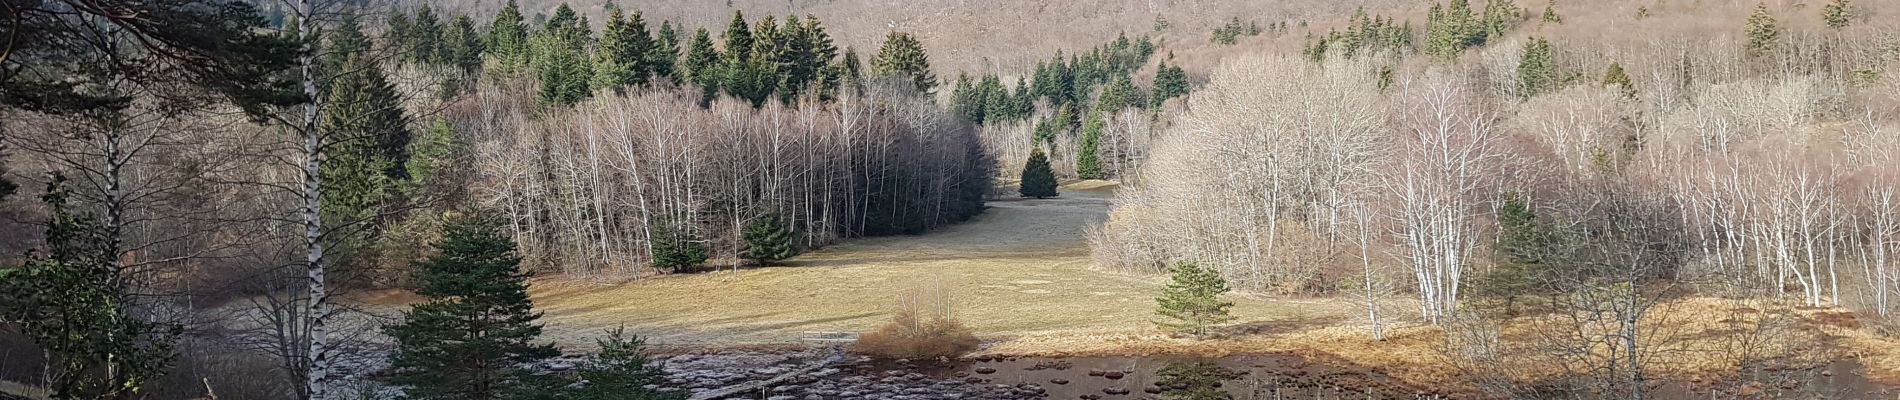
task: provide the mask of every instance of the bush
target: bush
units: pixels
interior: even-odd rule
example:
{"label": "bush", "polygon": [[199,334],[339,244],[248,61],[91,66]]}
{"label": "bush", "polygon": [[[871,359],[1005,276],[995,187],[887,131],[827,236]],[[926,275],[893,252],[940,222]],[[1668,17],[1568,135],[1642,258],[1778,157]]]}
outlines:
{"label": "bush", "polygon": [[913,358],[954,357],[976,349],[979,342],[970,330],[954,318],[947,293],[939,283],[915,288],[900,296],[900,308],[892,321],[873,331],[861,334],[853,350],[859,353],[890,358]]}

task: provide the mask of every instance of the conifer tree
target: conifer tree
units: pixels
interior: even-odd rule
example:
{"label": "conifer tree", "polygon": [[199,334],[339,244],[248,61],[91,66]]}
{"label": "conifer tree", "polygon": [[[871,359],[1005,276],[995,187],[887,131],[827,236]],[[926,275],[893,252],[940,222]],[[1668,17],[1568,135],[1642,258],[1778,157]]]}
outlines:
{"label": "conifer tree", "polygon": [[382,70],[367,53],[357,52],[349,55],[341,68],[351,72],[340,75],[333,81],[321,130],[332,139],[324,151],[325,161],[322,165],[324,214],[336,224],[348,224],[363,220],[376,213],[394,193],[394,185],[408,178],[405,166],[409,160],[409,146],[412,139],[401,98]]}
{"label": "conifer tree", "polygon": [[857,90],[862,81],[862,63],[854,48],[847,46],[843,54],[834,66],[841,90]]}
{"label": "conifer tree", "polygon": [[544,104],[571,105],[591,96],[592,90],[591,84],[593,72],[592,64],[588,59],[586,47],[591,35],[585,23],[566,3],[562,3],[531,41],[533,55],[531,64],[540,80],[539,100]]}
{"label": "conifer tree", "polygon": [[683,63],[685,77],[690,81],[701,86],[704,90],[704,101],[711,101],[710,97],[717,92],[723,76],[719,67],[722,56],[714,47],[708,31],[703,28],[699,28],[694,35]]}
{"label": "conifer tree", "polygon": [[150,322],[138,316],[117,262],[120,250],[100,222],[88,213],[76,211],[67,202],[73,195],[62,176],[54,174],[41,198],[52,216],[45,229],[45,248],[28,253],[28,260],[20,266],[0,267],[0,322],[17,328],[17,333],[32,341],[43,353],[49,387],[54,399],[93,399],[138,398],[148,383],[164,374],[175,359],[172,343],[182,329],[175,325]]}
{"label": "conifer tree", "polygon": [[1747,55],[1758,58],[1768,56],[1775,51],[1780,33],[1777,21],[1764,3],[1759,3],[1747,20],[1745,33],[1747,41],[1745,47]]}
{"label": "conifer tree", "polygon": [[645,343],[640,337],[626,335],[624,326],[610,330],[607,337],[595,340],[599,349],[593,359],[579,366],[577,376],[584,384],[570,393],[571,398],[578,400],[676,400],[686,398],[683,393],[666,393],[658,392],[648,387],[666,383],[665,373],[657,367],[648,365],[648,360],[643,350]]}
{"label": "conifer tree", "polygon": [[1078,177],[1082,179],[1106,179],[1106,173],[1099,157],[1099,144],[1105,124],[1100,111],[1090,113],[1082,130],[1081,142],[1077,150],[1076,169]]}
{"label": "conifer tree", "polygon": [[1602,85],[1616,87],[1626,98],[1635,99],[1638,94],[1631,79],[1626,73],[1620,63],[1613,62],[1607,69],[1602,81]]}
{"label": "conifer tree", "polygon": [[1190,335],[1198,339],[1206,336],[1212,327],[1234,320],[1227,310],[1234,304],[1219,299],[1220,295],[1230,291],[1218,271],[1204,268],[1193,262],[1181,261],[1172,268],[1172,279],[1157,299],[1158,307],[1157,314],[1167,319],[1155,322],[1158,326],[1176,333]]}
{"label": "conifer tree", "polygon": [[421,287],[416,291],[429,299],[404,313],[403,321],[382,328],[397,344],[393,358],[394,382],[408,386],[406,394],[415,399],[472,400],[516,398],[537,389],[526,383],[533,379],[521,365],[559,355],[551,344],[538,343],[543,328],[526,291],[527,273],[521,270],[514,242],[490,216],[464,215],[451,218],[444,225],[442,239],[433,245],[440,252],[414,265]]}
{"label": "conifer tree", "polygon": [[497,59],[497,68],[502,75],[510,75],[519,71],[526,66],[529,55],[529,40],[528,33],[518,6],[515,0],[508,0],[492,21],[488,30],[485,47]]}
{"label": "conifer tree", "polygon": [[1519,79],[1519,95],[1524,98],[1529,98],[1554,89],[1561,85],[1559,73],[1555,64],[1553,51],[1551,45],[1547,40],[1540,38],[1533,38],[1525,44],[1518,69]]}
{"label": "conifer tree", "polygon": [[1541,16],[1541,22],[1548,23],[1563,24],[1563,17],[1557,13],[1555,9],[1555,0],[1548,0],[1546,7]]}
{"label": "conifer tree", "polygon": [[704,245],[685,233],[681,232],[676,232],[665,223],[655,223],[651,230],[651,239],[649,243],[649,249],[652,255],[652,266],[658,269],[663,269],[675,272],[683,272],[695,270],[708,259],[708,252]]}
{"label": "conifer tree", "polygon": [[1158,107],[1165,100],[1184,95],[1188,93],[1189,87],[1185,71],[1177,65],[1169,65],[1164,63],[1158,67],[1153,87],[1153,93],[1150,97],[1153,105]]}
{"label": "conifer tree", "polygon": [[653,44],[640,11],[635,11],[629,16],[616,7],[611,10],[594,53],[594,87],[622,93],[627,86],[645,84],[651,73],[648,61]]}
{"label": "conifer tree", "polygon": [[1852,14],[1852,6],[1850,0],[1833,0],[1823,8],[1823,17],[1824,21],[1828,27],[1837,29],[1846,27],[1851,24]]}
{"label": "conifer tree", "polygon": [[443,47],[440,53],[443,64],[454,66],[466,73],[472,73],[481,67],[485,44],[481,36],[476,31],[472,21],[467,15],[460,15],[453,21],[443,35]]}
{"label": "conifer tree", "polygon": [[679,79],[675,72],[680,52],[680,36],[674,25],[669,21],[664,21],[656,34],[653,46],[647,57],[643,62],[642,70],[650,71],[655,79]]}
{"label": "conifer tree", "polygon": [[796,256],[799,252],[796,233],[775,214],[766,214],[753,219],[745,228],[743,234],[746,245],[744,257],[755,261],[757,265],[764,266],[774,262]]}
{"label": "conifer tree", "polygon": [[933,93],[938,83],[936,76],[931,72],[928,57],[922,45],[915,37],[908,33],[892,31],[888,34],[879,51],[872,61],[872,70],[878,74],[900,76],[912,81],[920,92],[927,94]]}
{"label": "conifer tree", "polygon": [[431,7],[425,5],[416,11],[415,17],[401,45],[408,50],[405,58],[413,62],[422,63],[442,63],[441,50],[444,31],[443,25]]}
{"label": "conifer tree", "polygon": [[1039,147],[1033,149],[1021,175],[1021,181],[1019,187],[1019,193],[1024,197],[1033,197],[1039,199],[1058,196],[1057,187],[1058,183],[1045,153]]}

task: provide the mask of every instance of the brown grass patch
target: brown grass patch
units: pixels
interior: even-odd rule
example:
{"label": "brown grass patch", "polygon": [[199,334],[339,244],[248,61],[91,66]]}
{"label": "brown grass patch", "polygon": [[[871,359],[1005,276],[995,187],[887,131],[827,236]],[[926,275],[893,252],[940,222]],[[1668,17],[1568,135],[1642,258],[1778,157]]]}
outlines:
{"label": "brown grass patch", "polygon": [[940,275],[912,287],[899,296],[899,309],[892,321],[873,331],[861,334],[854,347],[855,352],[891,358],[923,358],[954,357],[975,350],[980,342],[969,329],[956,319],[950,295],[943,283]]}

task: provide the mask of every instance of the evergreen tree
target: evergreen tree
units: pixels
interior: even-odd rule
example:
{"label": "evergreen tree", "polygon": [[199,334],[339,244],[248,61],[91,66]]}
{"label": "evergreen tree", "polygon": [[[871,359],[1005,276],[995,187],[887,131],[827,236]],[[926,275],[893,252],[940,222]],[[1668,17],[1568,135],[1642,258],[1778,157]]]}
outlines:
{"label": "evergreen tree", "polygon": [[851,90],[857,90],[862,81],[862,64],[860,58],[852,47],[847,47],[838,62],[834,66],[841,88],[847,88]]}
{"label": "evergreen tree", "polygon": [[1505,315],[1514,315],[1517,301],[1520,297],[1538,292],[1544,280],[1551,271],[1550,258],[1558,255],[1558,241],[1545,221],[1541,221],[1523,194],[1507,193],[1498,211],[1499,232],[1492,259],[1497,266],[1494,270],[1478,276],[1467,284],[1475,296],[1482,299],[1500,302]]}
{"label": "evergreen tree", "polygon": [[665,21],[659,29],[655,38],[653,47],[641,68],[642,70],[651,71],[655,79],[678,79],[676,72],[676,66],[679,61],[680,47],[680,36],[674,25],[669,21]]}
{"label": "evergreen tree", "polygon": [[409,148],[412,137],[402,103],[402,99],[368,53],[352,53],[341,67],[349,73],[338,76],[329,91],[328,109],[322,121],[322,130],[330,139],[325,149],[321,173],[324,184],[323,209],[326,219],[332,219],[334,224],[350,224],[369,219],[395,194],[392,190],[395,184],[409,178],[405,167],[409,159]]}
{"label": "evergreen tree", "polygon": [[516,398],[536,389],[527,383],[533,379],[521,365],[559,355],[551,344],[536,343],[543,330],[526,290],[527,273],[521,270],[514,243],[492,218],[471,215],[453,217],[443,225],[443,238],[433,246],[440,252],[414,265],[421,287],[416,291],[429,299],[410,308],[400,323],[385,326],[382,331],[396,341],[396,352],[393,358],[394,382],[408,386],[406,393],[410,398],[471,400]]}
{"label": "evergreen tree", "polygon": [[591,96],[592,64],[587,58],[588,54],[586,47],[591,35],[585,23],[566,3],[562,3],[544,25],[543,30],[536,34],[531,43],[533,54],[531,63],[540,79],[539,100],[544,104],[571,105]]}
{"label": "evergreen tree", "polygon": [[683,393],[663,393],[648,388],[649,386],[666,384],[665,373],[657,367],[648,365],[648,360],[643,351],[645,341],[636,336],[626,336],[624,326],[610,331],[607,337],[596,340],[599,351],[592,360],[579,366],[577,376],[584,384],[570,393],[571,398],[577,400],[677,400],[686,398]]}
{"label": "evergreen tree", "polygon": [[743,235],[746,245],[743,257],[754,260],[761,267],[777,261],[796,256],[799,252],[796,233],[775,214],[767,214],[754,218],[744,229]]}
{"label": "evergreen tree", "polygon": [[751,59],[752,42],[754,37],[747,22],[744,17],[742,11],[735,10],[733,17],[722,37],[724,41],[723,56],[725,63],[729,65],[740,63]]}
{"label": "evergreen tree", "polygon": [[1561,85],[1559,73],[1555,64],[1553,51],[1551,45],[1547,40],[1540,38],[1533,38],[1525,44],[1518,69],[1520,83],[1519,88],[1519,95],[1526,99],[1555,89]]}
{"label": "evergreen tree", "polygon": [[1768,56],[1774,52],[1779,38],[1779,29],[1777,21],[1764,3],[1759,3],[1747,21],[1745,34],[1747,41],[1745,47],[1747,55],[1758,58]]}
{"label": "evergreen tree", "polygon": [[897,32],[889,32],[878,53],[872,60],[873,71],[879,74],[901,76],[913,82],[919,92],[926,94],[933,93],[938,82],[936,76],[931,72],[928,57],[921,43],[909,33]]}
{"label": "evergreen tree", "polygon": [[657,269],[663,269],[675,272],[683,272],[695,270],[703,264],[709,257],[707,249],[693,237],[681,232],[676,232],[668,227],[667,223],[655,223],[652,227],[649,245],[652,256],[652,266]]}
{"label": "evergreen tree", "polygon": [[442,39],[444,35],[444,29],[441,22],[430,6],[425,5],[416,11],[415,17],[406,36],[401,44],[408,50],[405,58],[413,62],[422,63],[443,63],[444,59],[441,55]]}
{"label": "evergreen tree", "polygon": [[1602,85],[1617,87],[1626,98],[1635,99],[1638,94],[1631,79],[1626,73],[1620,63],[1613,62],[1607,69],[1602,81]]}
{"label": "evergreen tree", "polygon": [[1177,65],[1169,65],[1164,63],[1158,67],[1153,87],[1153,95],[1150,96],[1154,106],[1159,106],[1164,100],[1186,95],[1189,89],[1189,84],[1184,70]]}
{"label": "evergreen tree", "polygon": [[722,56],[714,47],[708,31],[700,27],[694,34],[684,61],[682,65],[686,78],[690,81],[701,86],[704,90],[703,101],[709,102],[713,94],[717,92],[723,76],[719,67]]}
{"label": "evergreen tree", "polygon": [[407,162],[404,167],[409,179],[406,181],[412,192],[420,191],[434,193],[444,193],[452,190],[438,185],[448,183],[438,178],[455,166],[461,149],[453,130],[445,118],[438,117],[422,135],[411,142],[409,146]]}
{"label": "evergreen tree", "polygon": [[1100,111],[1090,114],[1085,123],[1082,132],[1081,142],[1077,150],[1076,169],[1078,177],[1084,179],[1106,179],[1106,173],[1099,157],[1099,144],[1105,124]]}
{"label": "evergreen tree", "polygon": [[1106,85],[1097,99],[1096,107],[1099,112],[1110,113],[1117,112],[1124,108],[1132,106],[1138,106],[1142,104],[1137,97],[1139,96],[1130,77],[1126,75],[1120,75]]}
{"label": "evergreen tree", "polygon": [[443,58],[442,63],[456,67],[466,73],[473,73],[481,67],[485,44],[480,34],[476,32],[472,19],[465,15],[461,15],[456,18],[443,35],[443,47],[440,54]]}
{"label": "evergreen tree", "polygon": [[1033,197],[1039,199],[1058,196],[1057,186],[1058,184],[1046,155],[1040,148],[1035,148],[1032,152],[1021,174],[1019,193],[1024,197]]}
{"label": "evergreen tree", "polygon": [[1852,14],[1852,6],[1849,0],[1833,0],[1823,8],[1823,17],[1824,21],[1828,27],[1837,29],[1846,27],[1851,24]]}
{"label": "evergreen tree", "polygon": [[1563,24],[1563,17],[1557,13],[1555,9],[1555,0],[1549,0],[1540,20],[1545,23],[1550,23]]}
{"label": "evergreen tree", "polygon": [[497,68],[502,75],[510,75],[525,67],[530,53],[528,33],[518,6],[515,0],[508,0],[490,23],[486,39],[486,49],[497,58]]}
{"label": "evergreen tree", "polygon": [[55,399],[92,399],[137,398],[146,385],[166,372],[174,360],[173,340],[181,331],[180,326],[150,322],[138,315],[117,264],[120,250],[115,241],[92,215],[74,211],[67,201],[74,195],[65,187],[64,178],[55,173],[41,198],[52,215],[46,227],[45,249],[28,253],[28,262],[16,267],[0,267],[0,322],[17,327],[19,333],[32,341],[44,354],[49,386]]}
{"label": "evergreen tree", "polygon": [[594,54],[594,87],[611,90],[622,94],[627,86],[645,84],[651,73],[648,60],[654,45],[640,12],[634,11],[629,18],[618,7],[611,9]]}
{"label": "evergreen tree", "polygon": [[1158,307],[1157,313],[1168,320],[1155,322],[1158,326],[1176,333],[1190,335],[1198,339],[1204,337],[1213,326],[1228,322],[1234,319],[1227,310],[1234,304],[1219,299],[1220,295],[1230,290],[1218,271],[1203,268],[1192,262],[1184,261],[1176,264],[1172,271],[1172,279],[1157,299]]}

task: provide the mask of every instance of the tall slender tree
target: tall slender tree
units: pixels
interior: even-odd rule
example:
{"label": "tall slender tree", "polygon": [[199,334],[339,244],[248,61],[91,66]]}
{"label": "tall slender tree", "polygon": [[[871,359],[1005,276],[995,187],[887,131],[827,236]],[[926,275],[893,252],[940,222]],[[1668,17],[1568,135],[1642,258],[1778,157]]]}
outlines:
{"label": "tall slender tree", "polygon": [[912,34],[892,31],[888,34],[879,51],[872,61],[873,72],[884,75],[898,76],[913,82],[917,90],[925,94],[933,93],[938,83],[937,78],[931,70],[927,55],[921,43]]}
{"label": "tall slender tree", "polygon": [[476,214],[453,217],[443,226],[443,238],[433,246],[440,252],[414,265],[420,287],[416,292],[430,299],[404,312],[403,321],[382,329],[396,342],[397,350],[393,358],[394,381],[408,386],[406,394],[412,398],[473,400],[514,398],[541,389],[525,384],[533,378],[521,365],[558,355],[557,349],[538,340],[544,326],[536,322],[542,314],[533,310],[525,282],[529,275],[520,268],[514,242],[493,218]]}

